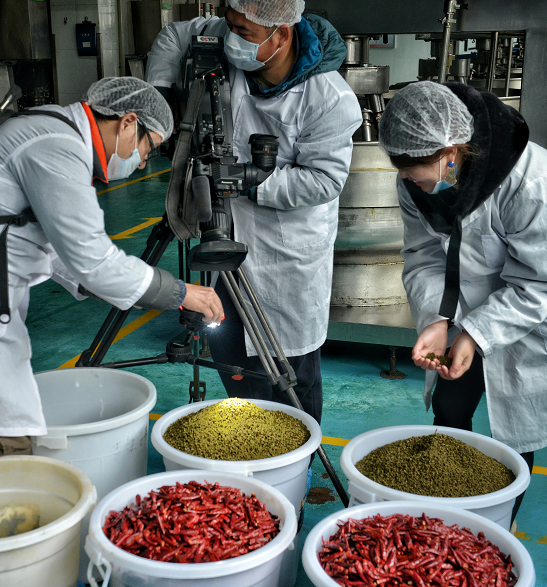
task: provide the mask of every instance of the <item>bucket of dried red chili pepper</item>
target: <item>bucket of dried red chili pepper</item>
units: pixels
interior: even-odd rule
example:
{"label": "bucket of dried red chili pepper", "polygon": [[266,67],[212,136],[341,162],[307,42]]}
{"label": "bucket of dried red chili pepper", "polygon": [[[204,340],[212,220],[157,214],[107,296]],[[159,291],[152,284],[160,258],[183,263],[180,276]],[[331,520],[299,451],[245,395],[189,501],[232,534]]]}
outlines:
{"label": "bucket of dried red chili pepper", "polygon": [[[320,445],[322,438],[320,426],[314,418],[306,413],[291,406],[263,400],[247,400],[262,409],[285,413],[302,422],[310,433],[309,439],[299,447],[284,454],[272,457],[248,460],[221,460],[205,458],[183,452],[171,446],[164,438],[165,433],[171,425],[184,417],[219,403],[223,400],[210,400],[186,405],[168,412],[155,423],[151,435],[152,444],[163,457],[166,470],[187,469],[196,469],[221,471],[241,474],[264,482],[279,490],[293,505],[298,515],[299,525],[294,551],[286,551],[282,565],[283,585],[291,586],[295,583],[299,561],[299,551],[304,502],[306,494],[308,470],[311,456]],[[264,430],[259,436],[267,442],[268,433]]]}
{"label": "bucket of dried red chili pepper", "polygon": [[100,501],[92,514],[85,548],[92,562],[88,575],[90,585],[97,587],[91,572],[94,564],[103,578],[102,587],[227,587],[277,587],[283,553],[292,546],[296,533],[297,522],[294,507],[279,491],[262,482],[234,474],[188,470],[155,474],[131,482],[113,491]]}
{"label": "bucket of dried red chili pepper", "polygon": [[534,565],[528,552],[518,539],[495,523],[477,514],[448,506],[442,507],[411,501],[388,502],[358,505],[330,515],[314,527],[307,536],[302,555],[303,565],[308,577],[316,587],[332,587],[353,585],[395,587],[410,585],[417,587],[441,586],[466,587],[486,585],[494,587],[533,587],[535,583]]}
{"label": "bucket of dried red chili pepper", "polygon": [[[352,439],[344,448],[341,455],[341,467],[349,481],[350,507],[357,504],[385,501],[404,500],[413,500],[441,507],[448,506],[470,511],[481,515],[509,530],[512,510],[516,497],[525,491],[530,482],[530,474],[527,464],[518,453],[506,445],[496,440],[477,433],[446,427],[422,425],[404,425],[377,429],[364,433]],[[362,473],[356,468],[356,464],[375,450],[403,440],[429,436],[441,434],[462,442],[472,450],[477,450],[484,455],[493,459],[513,473],[514,480],[501,489],[487,493],[461,497],[442,497],[426,495],[399,490],[375,481]],[[441,459],[442,465],[438,471],[433,468],[435,454],[428,454],[421,471],[419,452],[409,461],[405,461],[405,465],[412,461],[411,470],[407,472],[394,466],[391,471],[394,477],[401,476],[432,476],[438,488],[442,487],[444,476],[450,474],[451,468],[445,467],[446,459]],[[471,475],[479,475],[480,468],[475,461],[466,458],[465,463]]]}

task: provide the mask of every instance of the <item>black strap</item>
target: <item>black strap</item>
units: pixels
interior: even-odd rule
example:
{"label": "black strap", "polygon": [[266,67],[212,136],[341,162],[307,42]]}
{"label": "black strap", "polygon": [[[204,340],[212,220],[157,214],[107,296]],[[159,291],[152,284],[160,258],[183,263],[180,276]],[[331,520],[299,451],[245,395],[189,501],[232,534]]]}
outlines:
{"label": "black strap", "polygon": [[21,227],[25,225],[29,222],[36,222],[37,220],[31,208],[29,206],[18,215],[4,216],[0,216],[0,224],[8,224],[0,234],[0,323],[6,324],[10,322],[11,316],[9,307],[8,284],[7,249],[7,236],[9,226],[14,226]]}
{"label": "black strap", "polygon": [[461,215],[457,215],[450,235],[450,240],[448,249],[445,276],[445,287],[439,311],[441,316],[451,319],[455,317],[459,298],[460,288],[460,250],[462,235]]}
{"label": "black strap", "polygon": [[70,126],[83,138],[83,136],[80,131],[76,124],[67,117],[54,111],[44,110],[25,110],[11,113],[8,118],[13,118],[21,116],[43,115],[55,118],[64,122]]}

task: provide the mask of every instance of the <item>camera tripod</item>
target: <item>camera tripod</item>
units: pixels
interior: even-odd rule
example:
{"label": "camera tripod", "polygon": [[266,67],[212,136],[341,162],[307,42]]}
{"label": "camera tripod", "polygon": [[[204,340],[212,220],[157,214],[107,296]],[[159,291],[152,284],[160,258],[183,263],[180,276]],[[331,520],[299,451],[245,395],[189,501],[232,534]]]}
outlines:
{"label": "camera tripod", "polygon": [[[188,363],[194,366],[194,378],[190,385],[190,402],[203,400],[205,396],[205,385],[199,381],[199,367],[211,368],[238,377],[247,377],[266,380],[286,394],[294,407],[304,410],[294,390],[296,376],[284,353],[255,293],[243,267],[239,266],[235,271],[220,271],[219,275],[254,346],[266,374],[260,373],[233,366],[199,358],[199,338],[205,327],[199,313],[181,310],[180,321],[186,328],[186,335],[183,341],[171,341],[166,348],[166,352],[154,357],[100,364],[131,310],[119,310],[112,308],[89,348],[82,353],[76,367],[88,367],[123,368],[154,364],[177,363]],[[141,258],[152,266],[156,265],[175,235],[169,226],[166,213],[163,218],[152,230]],[[349,498],[321,444],[317,452],[345,508],[349,505]],[[281,369],[276,364],[255,318],[245,303],[241,287],[245,292],[263,331],[277,358]],[[179,274],[184,275],[184,248],[188,243],[179,241]]]}

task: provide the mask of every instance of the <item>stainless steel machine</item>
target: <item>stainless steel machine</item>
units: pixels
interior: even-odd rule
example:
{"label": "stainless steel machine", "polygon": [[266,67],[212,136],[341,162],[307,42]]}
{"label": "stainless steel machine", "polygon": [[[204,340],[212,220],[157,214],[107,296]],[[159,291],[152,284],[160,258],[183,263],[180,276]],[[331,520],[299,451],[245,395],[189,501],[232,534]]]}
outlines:
{"label": "stainless steel machine", "polygon": [[[352,340],[351,328],[355,332],[372,326],[374,342],[378,342],[378,330],[387,324],[398,329],[399,334],[407,334],[405,344],[410,345],[415,336],[415,332],[401,279],[403,260],[400,254],[403,243],[403,225],[400,215],[395,184],[397,172],[377,143],[378,126],[385,107],[385,97],[389,91],[389,66],[372,66],[369,57],[369,35],[343,35],[348,51],[346,59],[339,71],[358,97],[363,112],[363,126],[354,134],[354,145],[349,177],[340,196],[338,233],[335,245],[329,335],[331,339]],[[389,345],[394,341],[385,339]]]}
{"label": "stainless steel machine", "polygon": [[0,95],[5,95],[10,87],[15,84],[21,88],[23,94],[12,108],[19,109],[32,107],[54,102],[55,95],[54,86],[53,63],[51,57],[49,23],[49,17],[46,2],[38,2],[31,0],[3,0],[0,4]]}
{"label": "stainless steel machine", "polygon": [[[336,3],[331,0],[307,0],[306,9],[324,15],[345,38],[357,40],[384,34],[414,34],[416,39],[431,42],[431,59],[420,60],[418,77],[409,74],[408,81],[382,90],[381,102],[386,101],[401,87],[418,79],[455,80],[489,90],[522,112],[529,123],[534,141],[547,147],[547,112],[544,107],[547,82],[543,72],[543,48],[547,42],[547,30],[543,25],[547,16],[547,2],[525,1],[505,4],[502,11],[494,0],[470,0],[468,4],[459,4],[454,0],[421,0],[412,4],[401,0],[386,0],[371,10],[358,0]],[[399,254],[402,244],[403,231],[395,191],[396,170],[390,167],[388,158],[379,151],[374,134],[374,116],[381,116],[382,107],[376,112],[364,111],[363,127],[355,137],[353,158],[349,177],[340,199],[339,233],[335,246],[335,262],[329,332],[329,339],[384,344],[393,347],[414,345],[416,333],[401,282],[402,260]],[[355,61],[344,65],[340,71],[362,101],[362,94],[375,91],[367,88]],[[355,48],[354,55],[364,54],[361,46],[360,52]],[[371,70],[367,82],[374,77]]]}

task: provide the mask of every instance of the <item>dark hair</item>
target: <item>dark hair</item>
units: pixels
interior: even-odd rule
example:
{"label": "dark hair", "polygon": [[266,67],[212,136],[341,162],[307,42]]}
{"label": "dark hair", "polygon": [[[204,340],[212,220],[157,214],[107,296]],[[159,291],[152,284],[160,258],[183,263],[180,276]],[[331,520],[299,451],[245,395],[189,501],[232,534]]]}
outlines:
{"label": "dark hair", "polygon": [[[428,156],[420,157],[411,157],[405,154],[390,157],[392,164],[398,169],[406,169],[415,167],[421,165],[428,165],[440,160],[445,154],[449,147],[443,148]],[[465,144],[457,144],[452,146],[457,148],[462,160],[462,165],[470,159],[479,156],[480,152],[477,146],[471,143]]]}
{"label": "dark hair", "polygon": [[[107,115],[97,112],[95,109],[91,108],[93,114],[96,120],[108,120],[118,121],[122,118],[117,115]],[[144,125],[138,121],[137,127],[138,129],[138,141],[142,140],[146,134],[146,129]]]}

